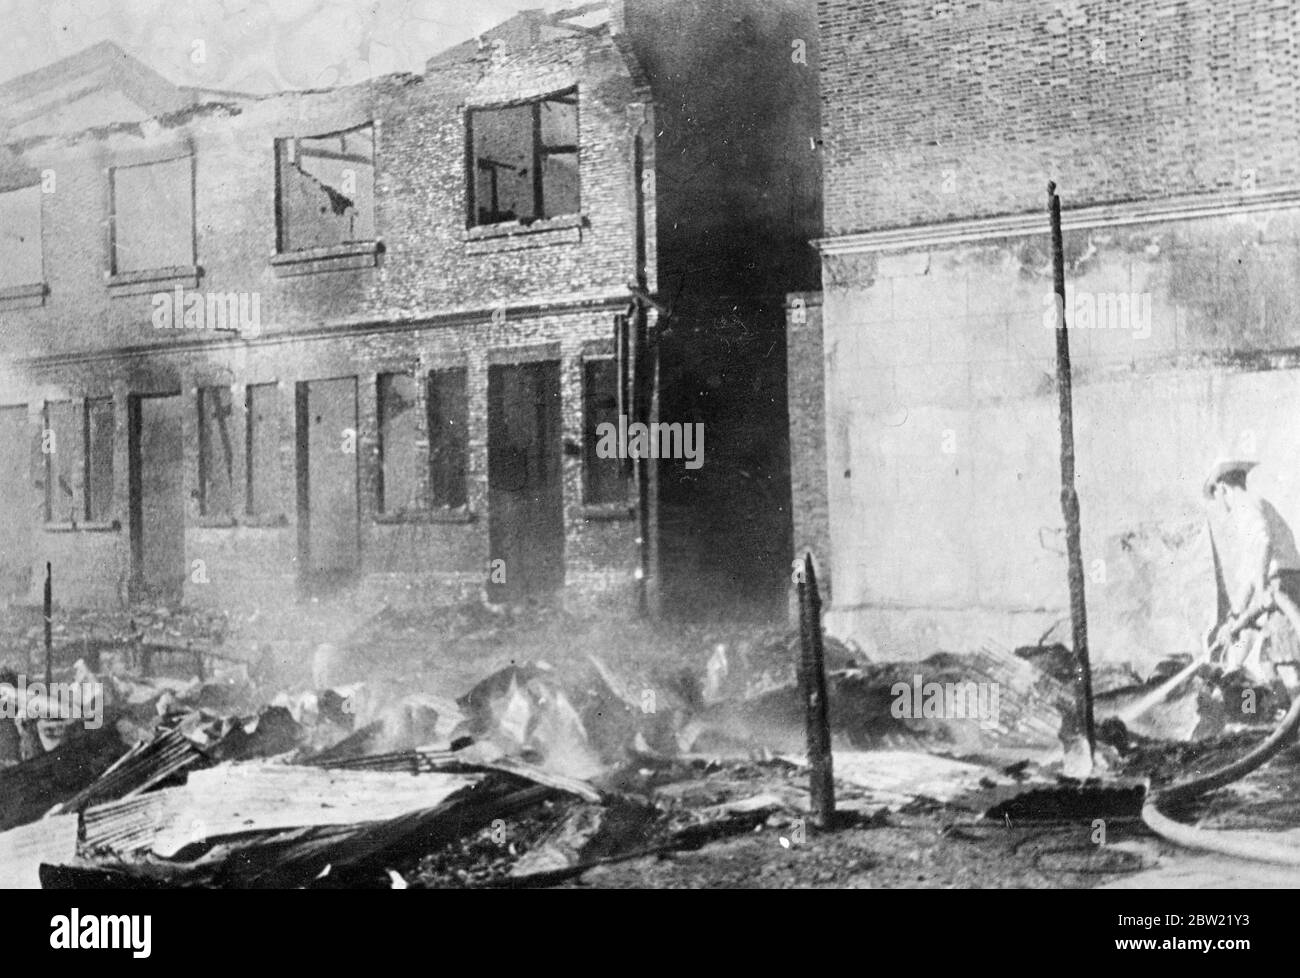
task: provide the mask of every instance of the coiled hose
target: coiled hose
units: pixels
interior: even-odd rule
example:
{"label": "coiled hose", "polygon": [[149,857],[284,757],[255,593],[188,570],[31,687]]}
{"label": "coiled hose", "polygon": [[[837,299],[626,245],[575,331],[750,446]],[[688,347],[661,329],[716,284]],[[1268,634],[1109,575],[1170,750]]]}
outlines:
{"label": "coiled hose", "polygon": [[[1296,694],[1283,719],[1267,738],[1241,758],[1204,775],[1149,792],[1142,811],[1143,822],[1159,836],[1184,847],[1283,866],[1300,866],[1300,832],[1277,833],[1250,831],[1204,830],[1175,821],[1160,812],[1161,805],[1183,803],[1208,792],[1222,787],[1259,768],[1290,743],[1300,725],[1300,694]],[[1300,636],[1300,608],[1282,589],[1275,589],[1274,600],[1296,633]]]}

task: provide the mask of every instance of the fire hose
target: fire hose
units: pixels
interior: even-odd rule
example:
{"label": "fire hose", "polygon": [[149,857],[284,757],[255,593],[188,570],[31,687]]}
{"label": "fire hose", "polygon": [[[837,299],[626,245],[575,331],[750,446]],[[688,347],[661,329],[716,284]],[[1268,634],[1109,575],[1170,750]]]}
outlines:
{"label": "fire hose", "polygon": [[[1257,769],[1294,741],[1296,731],[1300,726],[1300,695],[1296,695],[1282,720],[1266,739],[1242,757],[1213,771],[1148,793],[1142,812],[1143,822],[1159,836],[1184,847],[1282,866],[1300,866],[1300,838],[1266,832],[1207,830],[1177,822],[1159,811],[1162,805],[1183,803],[1235,781]],[[1281,588],[1274,586],[1273,591],[1274,604],[1283,614],[1296,634],[1300,636],[1300,608]]]}

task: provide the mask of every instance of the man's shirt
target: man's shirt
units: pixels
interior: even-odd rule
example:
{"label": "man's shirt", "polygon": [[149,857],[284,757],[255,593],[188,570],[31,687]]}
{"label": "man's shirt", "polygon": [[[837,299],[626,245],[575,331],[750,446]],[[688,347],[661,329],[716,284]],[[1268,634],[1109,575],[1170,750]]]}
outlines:
{"label": "man's shirt", "polygon": [[1255,590],[1283,571],[1300,571],[1300,554],[1292,531],[1272,504],[1253,493],[1247,492],[1239,495],[1229,516],[1237,554],[1235,580],[1232,592],[1234,611],[1239,613],[1247,608],[1252,600],[1260,597]]}

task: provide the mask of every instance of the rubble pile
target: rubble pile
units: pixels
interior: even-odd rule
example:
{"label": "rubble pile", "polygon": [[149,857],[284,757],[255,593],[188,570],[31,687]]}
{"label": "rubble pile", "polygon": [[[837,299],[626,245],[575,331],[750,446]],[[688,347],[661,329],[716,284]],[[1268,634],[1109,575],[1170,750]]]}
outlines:
{"label": "rubble pile", "polygon": [[[174,657],[181,668],[192,672],[197,656],[220,654],[220,649],[239,624],[228,612],[212,609],[178,608],[138,603],[123,609],[59,609],[51,624],[56,667],[68,667],[76,659],[103,664],[104,669],[116,667],[150,672],[155,663],[162,672]],[[34,665],[44,663],[44,622],[41,608],[11,603],[0,612],[0,651],[13,668],[24,664],[28,673],[38,672]]]}
{"label": "rubble pile", "polygon": [[[290,682],[279,669],[208,668],[177,654],[166,669],[144,670],[139,650],[148,644],[190,651],[201,646],[208,665],[218,663],[232,626],[219,615],[68,619],[64,638],[91,655],[58,671],[102,684],[104,716],[97,730],[69,723],[60,744],[25,739],[21,757],[0,766],[0,860],[4,885],[60,887],[504,887],[554,885],[613,862],[694,848],[757,831],[800,833],[811,812],[803,707],[796,674],[798,637],[778,628],[734,636],[693,632],[695,669],[669,657],[628,656],[580,642],[559,662],[514,658],[446,695],[447,681],[400,683],[383,677],[364,654],[340,669],[340,649],[322,642]],[[896,812],[1015,812],[1018,819],[1045,799],[1060,808],[1062,742],[1074,729],[1066,652],[1053,646],[936,656],[917,662],[868,662],[855,650],[827,640],[826,657],[838,813],[847,825],[881,826]],[[910,711],[926,682],[994,684],[1001,691],[996,716],[937,719]],[[1101,725],[1114,770],[1159,777],[1173,758],[1170,747],[1107,720]],[[507,651],[514,627],[508,613],[459,610],[453,641]],[[428,622],[387,614],[346,637],[349,650],[387,635],[417,646]],[[1116,668],[1097,672],[1099,714],[1159,681]]]}
{"label": "rubble pile", "polygon": [[[73,724],[64,743],[0,770],[0,853],[10,854],[5,876],[9,885],[172,887],[533,885],[633,853],[699,845],[704,824],[715,834],[750,830],[775,812],[770,807],[742,813],[685,809],[678,800],[654,798],[652,768],[634,769],[640,750],[660,741],[653,712],[632,711],[601,679],[602,668],[592,665],[584,683],[573,685],[545,662],[523,663],[490,674],[457,699],[397,691],[391,683],[357,684],[319,690],[267,691],[245,676],[208,679],[141,675],[127,658],[103,658],[104,717],[95,731]],[[686,698],[666,692],[662,700],[670,717],[686,710]]]}
{"label": "rubble pile", "polygon": [[[0,770],[0,852],[15,853],[8,870],[10,885],[171,887],[496,886],[548,885],[612,861],[706,845],[711,840],[767,828],[786,830],[808,815],[806,773],[796,751],[784,758],[758,740],[730,758],[703,756],[694,748],[727,704],[762,703],[792,683],[787,637],[737,648],[714,642],[700,676],[669,666],[613,666],[595,654],[560,668],[542,660],[518,662],[492,672],[454,699],[377,680],[320,688],[267,689],[255,670],[210,677],[141,674],[138,657],[99,657],[105,714],[97,731],[72,726],[63,744]],[[887,787],[867,785],[847,753],[842,788],[846,811],[867,821],[941,788],[905,773],[918,759],[897,761]],[[853,667],[848,651],[834,648],[835,665]]]}

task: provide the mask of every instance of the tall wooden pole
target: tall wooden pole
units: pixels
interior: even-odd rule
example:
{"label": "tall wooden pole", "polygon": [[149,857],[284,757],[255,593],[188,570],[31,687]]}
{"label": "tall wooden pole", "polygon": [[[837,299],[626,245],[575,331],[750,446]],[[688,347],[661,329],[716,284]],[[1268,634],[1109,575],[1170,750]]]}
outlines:
{"label": "tall wooden pole", "polygon": [[[652,388],[654,377],[649,336],[648,315],[645,303],[639,299],[635,303],[631,322],[632,334],[629,345],[632,359],[631,372],[633,422],[649,424],[652,412]],[[637,496],[637,593],[638,615],[648,617],[650,613],[649,580],[651,519],[650,508],[650,460],[641,458],[639,454],[632,464]]]}
{"label": "tall wooden pole", "polygon": [[798,672],[800,689],[805,704],[808,757],[811,770],[811,794],[812,810],[817,824],[822,828],[832,828],[835,810],[832,758],[821,624],[821,604],[811,552],[804,557],[802,579],[797,582],[800,611],[801,658]]}
{"label": "tall wooden pole", "polygon": [[53,658],[52,643],[52,564],[47,561],[44,585],[43,606],[45,658],[45,685],[48,693],[52,680],[52,662]]}
{"label": "tall wooden pole", "polygon": [[1088,649],[1084,575],[1081,548],[1080,511],[1076,485],[1072,409],[1072,380],[1065,306],[1065,278],[1060,203],[1054,182],[1048,182],[1048,196],[1057,316],[1056,341],[1056,362],[1059,411],[1061,486],[1061,504],[1065,523],[1068,560],[1068,579],[1077,698],[1086,733],[1090,758],[1095,748],[1095,728],[1091,672]]}

